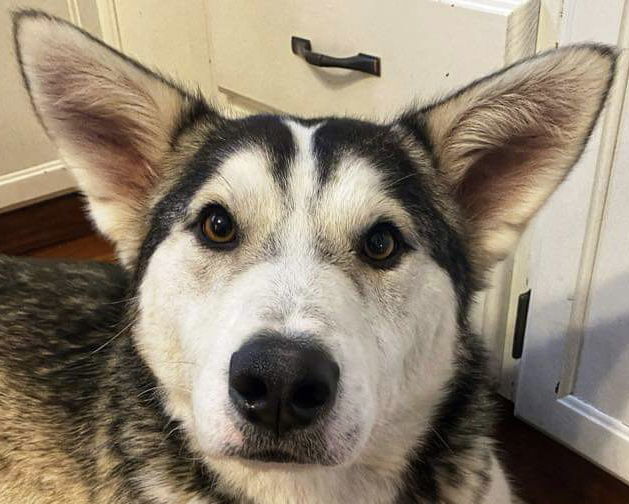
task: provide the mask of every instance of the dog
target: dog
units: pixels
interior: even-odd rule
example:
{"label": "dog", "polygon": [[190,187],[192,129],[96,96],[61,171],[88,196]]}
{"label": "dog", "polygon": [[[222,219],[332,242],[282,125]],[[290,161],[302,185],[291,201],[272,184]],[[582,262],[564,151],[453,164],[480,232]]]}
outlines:
{"label": "dog", "polygon": [[38,11],[18,11],[13,18],[18,61],[36,114],[80,184],[96,227],[115,244],[119,265],[81,264],[2,258],[0,265],[0,501],[4,503],[226,504],[231,503],[507,504],[518,501],[498,460],[491,436],[494,408],[482,339],[470,331],[467,312],[492,267],[509,253],[527,223],[577,162],[601,111],[613,79],[616,54],[612,47],[590,44],[560,48],[514,64],[423,107],[412,107],[391,121],[371,122],[348,118],[306,118],[271,115],[230,118],[182,86],[116,51],[69,23]]}

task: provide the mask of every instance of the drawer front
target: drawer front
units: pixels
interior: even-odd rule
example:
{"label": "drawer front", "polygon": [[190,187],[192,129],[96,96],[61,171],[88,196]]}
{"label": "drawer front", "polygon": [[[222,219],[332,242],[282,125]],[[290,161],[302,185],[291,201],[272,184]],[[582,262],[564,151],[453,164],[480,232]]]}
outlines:
{"label": "drawer front", "polygon": [[[511,8],[480,10],[432,0],[400,0],[388,3],[377,0],[312,1],[308,0],[210,0],[209,14],[213,51],[213,67],[219,89],[231,95],[251,100],[274,110],[303,115],[355,114],[386,118],[411,102],[432,98],[504,64],[506,55],[508,29],[515,2],[507,2]],[[313,51],[336,57],[344,57],[362,53],[379,57],[381,61],[381,77],[350,70],[312,66],[291,52],[291,36],[310,39]]]}

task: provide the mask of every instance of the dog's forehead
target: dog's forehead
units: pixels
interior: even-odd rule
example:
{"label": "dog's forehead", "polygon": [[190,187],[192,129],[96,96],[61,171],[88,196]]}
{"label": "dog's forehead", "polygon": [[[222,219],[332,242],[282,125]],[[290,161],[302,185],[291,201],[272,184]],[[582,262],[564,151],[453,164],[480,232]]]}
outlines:
{"label": "dog's forehead", "polygon": [[410,227],[409,218],[404,208],[404,202],[397,199],[391,183],[392,177],[400,182],[413,174],[400,175],[385,142],[377,142],[382,137],[382,127],[356,121],[329,119],[304,123],[295,120],[269,116],[254,122],[254,128],[258,129],[255,135],[243,135],[238,143],[230,146],[214,170],[193,196],[188,207],[188,219],[193,218],[208,202],[224,204],[240,217],[263,218],[269,215],[290,214],[308,214],[309,218],[325,220],[327,214],[339,223],[343,220],[359,225],[367,224],[382,216]]}

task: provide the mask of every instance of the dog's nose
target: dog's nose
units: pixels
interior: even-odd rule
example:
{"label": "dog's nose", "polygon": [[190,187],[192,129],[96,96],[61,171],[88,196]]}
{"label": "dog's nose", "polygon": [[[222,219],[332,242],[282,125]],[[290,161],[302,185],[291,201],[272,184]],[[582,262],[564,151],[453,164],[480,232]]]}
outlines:
{"label": "dog's nose", "polygon": [[255,337],[231,356],[229,375],[229,392],[231,400],[241,414],[251,423],[269,429],[279,436],[292,429],[308,426],[326,414],[330,409],[335,399],[339,377],[339,367],[326,352],[315,346],[267,335],[262,337]]}

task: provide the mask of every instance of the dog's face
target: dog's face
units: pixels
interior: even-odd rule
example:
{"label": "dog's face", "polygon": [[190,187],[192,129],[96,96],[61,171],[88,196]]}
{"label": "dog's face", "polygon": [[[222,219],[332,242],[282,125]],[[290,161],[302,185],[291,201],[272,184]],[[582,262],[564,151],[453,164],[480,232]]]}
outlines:
{"label": "dog's face", "polygon": [[[430,191],[429,177],[417,172],[415,162],[430,170],[429,154],[416,148],[413,162],[404,146],[402,129],[347,120],[329,119],[305,124],[277,117],[255,117],[216,126],[210,134],[221,140],[206,140],[189,167],[153,212],[153,222],[169,229],[146,253],[146,263],[139,289],[139,318],[137,336],[144,356],[169,390],[172,413],[183,421],[204,453],[214,456],[232,454],[255,458],[326,464],[347,463],[366,451],[368,438],[380,447],[393,430],[405,436],[425,426],[452,371],[451,363],[457,329],[458,302],[452,278],[465,268],[465,259],[457,250],[458,235],[437,209],[436,195]],[[251,397],[257,383],[237,383],[239,373],[259,381],[261,398]],[[252,345],[254,354],[239,372],[236,360]],[[255,369],[266,364],[287,376],[276,377],[273,370]],[[312,348],[320,349],[321,354],[302,358]],[[263,418],[265,407],[272,407],[272,419]],[[238,393],[252,404],[240,407]],[[195,184],[184,196],[181,186]],[[292,358],[297,367],[322,369],[293,370]],[[402,454],[378,453],[383,458]],[[193,127],[187,135],[200,134]]]}
{"label": "dog's face", "polygon": [[26,82],[42,122],[79,179],[97,226],[116,243],[121,261],[136,275],[137,299],[134,333],[139,351],[158,379],[168,413],[181,422],[194,448],[209,460],[331,465],[358,463],[393,470],[402,466],[410,444],[426,432],[451,382],[458,362],[457,343],[466,330],[466,311],[470,297],[492,265],[507,254],[525,224],[564,177],[579,156],[601,108],[613,74],[614,55],[606,48],[585,46],[549,53],[484,79],[427,108],[414,110],[384,125],[344,119],[302,120],[272,116],[227,120],[198,98],[107,48],[71,26],[39,14],[29,13],[17,18],[16,39]]}

